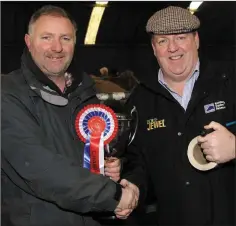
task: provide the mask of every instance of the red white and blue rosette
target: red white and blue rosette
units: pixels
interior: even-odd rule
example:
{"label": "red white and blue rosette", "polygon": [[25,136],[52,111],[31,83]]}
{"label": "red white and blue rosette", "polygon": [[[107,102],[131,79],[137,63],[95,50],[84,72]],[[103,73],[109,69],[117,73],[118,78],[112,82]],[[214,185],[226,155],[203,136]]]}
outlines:
{"label": "red white and blue rosette", "polygon": [[76,117],[75,126],[76,132],[80,139],[85,143],[84,154],[84,160],[83,167],[90,169],[91,172],[98,174],[104,174],[104,145],[109,143],[116,135],[118,130],[118,121],[116,116],[113,110],[107,106],[102,104],[92,104],[88,105],[81,110]]}

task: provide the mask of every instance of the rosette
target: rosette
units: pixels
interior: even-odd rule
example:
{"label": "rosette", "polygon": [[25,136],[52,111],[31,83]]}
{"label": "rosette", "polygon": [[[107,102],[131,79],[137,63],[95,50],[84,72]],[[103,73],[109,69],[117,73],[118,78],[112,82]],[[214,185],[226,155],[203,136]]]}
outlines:
{"label": "rosette", "polygon": [[84,160],[83,167],[90,169],[91,172],[99,174],[104,174],[104,145],[109,143],[116,136],[118,129],[118,121],[116,115],[113,110],[105,105],[101,104],[92,104],[85,107],[77,114],[75,122],[75,129],[78,136],[85,144],[84,153]]}

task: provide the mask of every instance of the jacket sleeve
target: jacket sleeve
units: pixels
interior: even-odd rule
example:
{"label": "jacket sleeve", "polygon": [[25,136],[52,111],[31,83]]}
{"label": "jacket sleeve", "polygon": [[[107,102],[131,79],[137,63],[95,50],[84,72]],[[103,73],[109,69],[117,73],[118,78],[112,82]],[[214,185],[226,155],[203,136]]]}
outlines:
{"label": "jacket sleeve", "polygon": [[9,174],[6,172],[10,178],[19,188],[32,195],[38,198],[55,204],[61,208],[77,212],[85,213],[92,211],[113,211],[118,204],[121,193],[121,186],[115,183],[109,178],[102,175],[97,175],[90,173],[90,171],[77,165],[71,160],[59,154],[54,154],[56,152],[50,144],[46,144],[41,138],[42,131],[30,111],[18,97],[8,94],[2,94],[2,155],[3,161],[6,167],[2,166],[4,171],[12,172]]}

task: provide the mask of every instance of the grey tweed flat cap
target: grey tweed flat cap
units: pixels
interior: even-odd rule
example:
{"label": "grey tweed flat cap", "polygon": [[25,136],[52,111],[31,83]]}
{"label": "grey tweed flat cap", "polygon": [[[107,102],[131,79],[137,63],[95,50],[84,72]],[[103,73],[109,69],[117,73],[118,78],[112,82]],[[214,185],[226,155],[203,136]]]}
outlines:
{"label": "grey tweed flat cap", "polygon": [[198,18],[195,15],[191,14],[189,10],[179,7],[174,6],[170,6],[168,7],[158,11],[150,17],[148,21],[146,26],[146,30],[148,33],[159,34],[175,34],[186,33],[191,32],[198,29],[200,26],[200,22]]}

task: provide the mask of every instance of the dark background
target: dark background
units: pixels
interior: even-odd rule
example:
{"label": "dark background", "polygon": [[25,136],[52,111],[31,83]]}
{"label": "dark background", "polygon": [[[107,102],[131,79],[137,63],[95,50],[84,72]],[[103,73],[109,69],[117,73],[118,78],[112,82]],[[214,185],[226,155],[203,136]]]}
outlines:
{"label": "dark background", "polygon": [[[83,45],[88,23],[94,2],[68,2],[1,2],[1,42],[1,73],[5,74],[20,67],[20,57],[25,46],[24,41],[24,35],[27,31],[28,22],[33,12],[43,5],[50,4],[60,6],[69,11],[77,23],[78,27],[76,50],[76,58],[78,66],[83,70],[94,75],[98,73],[98,69],[104,66],[121,71],[128,69],[134,71],[138,78],[143,72],[147,68],[153,67],[155,60],[152,51],[149,38],[145,31],[146,23],[150,16],[159,9],[172,5],[181,6],[187,8],[191,1],[172,1],[132,2],[127,1],[123,2],[119,1],[109,3],[104,13],[97,37],[96,45],[88,46]],[[201,19],[201,26],[199,31],[201,52],[209,57],[210,59],[218,61],[225,60],[236,62],[236,2],[214,2],[212,1],[203,3],[195,14]],[[154,218],[149,215],[144,218],[142,214],[139,220],[145,225]]]}
{"label": "dark background", "polygon": [[[2,42],[1,61],[1,73],[7,73],[20,67],[20,57],[25,46],[24,41],[24,35],[27,31],[28,22],[33,12],[43,5],[48,4],[52,4],[60,6],[69,11],[76,21],[78,26],[77,42],[76,47],[76,59],[79,67],[83,70],[89,73],[97,73],[99,68],[104,66],[121,71],[128,69],[133,70],[137,75],[140,67],[145,68],[150,67],[155,60],[152,53],[149,38],[145,31],[145,26],[148,19],[157,10],[170,5],[177,5],[187,8],[191,1],[175,1],[143,2],[127,1],[123,2],[119,1],[109,3],[104,13],[97,37],[96,45],[88,46],[83,45],[88,23],[94,2],[68,2],[1,2]],[[203,2],[195,14],[201,19],[201,27],[199,31],[201,40],[201,51],[211,59],[216,60],[229,60],[235,62],[236,24],[236,2]]]}

